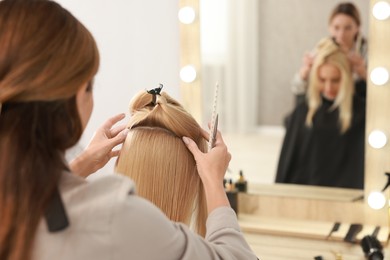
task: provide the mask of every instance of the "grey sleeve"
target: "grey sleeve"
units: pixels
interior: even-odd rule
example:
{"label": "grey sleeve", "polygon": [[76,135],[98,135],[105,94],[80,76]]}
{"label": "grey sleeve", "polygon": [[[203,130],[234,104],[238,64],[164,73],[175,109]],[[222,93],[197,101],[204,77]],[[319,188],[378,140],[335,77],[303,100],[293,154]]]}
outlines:
{"label": "grey sleeve", "polygon": [[171,222],[160,210],[151,203],[135,195],[127,195],[126,198],[119,202],[114,211],[111,223],[112,227],[111,238],[113,259],[117,260],[122,259],[146,259],[151,260],[156,259],[161,260],[165,259],[169,260],[180,259],[187,260],[200,259],[204,260],[211,259],[235,259],[240,260],[244,259],[248,260],[257,258],[248,245],[240,231],[235,213],[230,207],[223,207],[215,209],[209,216],[207,222],[207,234],[205,239],[189,230],[187,226],[183,224]]}
{"label": "grey sleeve", "polygon": [[308,85],[308,82],[305,80],[301,79],[301,78],[299,74],[300,73],[296,73],[293,78],[291,82],[291,91],[296,95],[301,95],[306,93]]}
{"label": "grey sleeve", "polygon": [[215,249],[221,259],[258,259],[254,254],[241,233],[236,214],[232,208],[228,207],[221,207],[214,210],[209,216],[206,225],[207,227],[206,240],[213,244],[219,247],[215,246]]}

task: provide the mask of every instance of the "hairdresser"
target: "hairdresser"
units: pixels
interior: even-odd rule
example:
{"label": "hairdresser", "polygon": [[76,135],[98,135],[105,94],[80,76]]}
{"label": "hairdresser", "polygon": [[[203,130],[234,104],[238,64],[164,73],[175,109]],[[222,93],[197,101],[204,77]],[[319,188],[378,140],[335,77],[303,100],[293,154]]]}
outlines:
{"label": "hairdresser", "polygon": [[[208,211],[207,230],[205,239],[190,231],[186,225],[169,221],[165,215],[151,203],[135,195],[135,188],[132,181],[124,176],[110,175],[88,181],[69,170],[73,169],[80,175],[86,176],[104,165],[104,156],[115,156],[116,151],[110,152],[115,143],[121,143],[126,132],[111,127],[124,116],[119,115],[111,119],[100,129],[86,152],[69,166],[65,159],[65,152],[79,141],[90,117],[93,106],[93,79],[99,67],[99,56],[96,44],[91,34],[76,18],[55,2],[43,0],[2,0],[0,4],[0,220],[0,260],[105,259],[257,259],[240,232],[235,213],[230,207],[222,184],[224,175],[231,157],[219,132],[217,136],[216,145],[208,154],[202,153],[191,139],[183,137],[183,141],[194,156],[201,179],[204,185]],[[99,157],[93,153],[100,150],[99,146],[105,149]],[[97,160],[102,164],[92,163]]]}
{"label": "hairdresser", "polygon": [[[367,42],[360,32],[361,20],[359,12],[356,6],[350,2],[343,2],[334,7],[334,8],[330,15],[328,25],[329,36],[347,53],[354,75],[355,90],[358,95],[364,97],[366,96],[367,59]],[[318,45],[310,52],[305,53],[303,59],[303,63],[299,71],[295,75],[292,81],[292,92],[296,95],[298,103],[304,99],[308,86],[308,79],[317,51]]]}

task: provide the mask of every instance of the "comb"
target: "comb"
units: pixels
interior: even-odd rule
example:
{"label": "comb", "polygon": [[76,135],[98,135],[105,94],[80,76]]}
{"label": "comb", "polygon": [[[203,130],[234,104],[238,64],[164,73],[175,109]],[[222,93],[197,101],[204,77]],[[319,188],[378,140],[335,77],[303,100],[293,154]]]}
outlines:
{"label": "comb", "polygon": [[218,95],[219,86],[218,81],[215,86],[214,93],[214,95],[212,107],[212,112],[210,128],[209,137],[208,147],[208,151],[210,151],[215,145],[216,136],[217,132],[218,122],[217,105]]}

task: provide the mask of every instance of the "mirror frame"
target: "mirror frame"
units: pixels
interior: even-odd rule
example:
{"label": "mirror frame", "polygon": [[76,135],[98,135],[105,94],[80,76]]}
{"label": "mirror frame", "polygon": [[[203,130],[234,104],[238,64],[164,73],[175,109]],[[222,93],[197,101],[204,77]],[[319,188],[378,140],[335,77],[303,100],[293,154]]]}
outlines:
{"label": "mirror frame", "polygon": [[[190,24],[183,24],[179,22],[180,38],[180,67],[191,64],[196,68],[197,76],[193,82],[189,83],[181,81],[180,89],[183,105],[196,119],[198,122],[202,122],[202,115],[201,68],[200,39],[199,0],[179,0],[179,9],[186,6],[194,7],[196,18],[194,22]],[[370,147],[367,141],[365,143],[365,171],[364,206],[364,216],[362,216],[362,222],[374,222],[382,226],[388,226],[389,218],[388,206],[376,211],[368,207],[367,196],[373,191],[380,191],[385,183],[387,182],[387,178],[384,173],[390,170],[390,145],[388,144],[381,149],[377,149]],[[369,79],[368,74],[367,85],[366,140],[370,132],[375,129],[380,129],[385,133],[390,135],[390,123],[388,119],[390,118],[390,83],[388,82],[383,86],[375,86]],[[384,21],[380,21],[374,18],[371,11],[375,3],[381,0],[370,0],[369,28],[368,73],[370,73],[374,67],[381,66],[390,69],[390,51],[388,47],[390,44],[390,18]],[[385,195],[389,198],[389,192]]]}

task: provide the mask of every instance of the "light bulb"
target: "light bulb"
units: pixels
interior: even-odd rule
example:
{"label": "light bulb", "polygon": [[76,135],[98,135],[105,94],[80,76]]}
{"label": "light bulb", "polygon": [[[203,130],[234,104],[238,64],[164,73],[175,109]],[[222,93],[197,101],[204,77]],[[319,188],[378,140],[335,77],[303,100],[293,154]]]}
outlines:
{"label": "light bulb", "polygon": [[378,130],[373,130],[369,135],[368,139],[368,143],[374,148],[379,149],[385,146],[387,142],[387,138],[385,134],[382,131]]}
{"label": "light bulb", "polygon": [[371,71],[370,76],[371,81],[376,85],[380,86],[385,84],[388,82],[389,78],[389,73],[387,69],[383,67],[376,67]]}
{"label": "light bulb", "polygon": [[386,199],[385,196],[382,192],[374,191],[370,193],[367,200],[369,206],[373,209],[380,209],[384,207],[386,203]]}
{"label": "light bulb", "polygon": [[193,65],[186,65],[188,66],[184,66],[180,71],[180,76],[181,80],[187,83],[190,83],[194,81],[195,80],[197,75],[196,70]]}
{"label": "light bulb", "polygon": [[386,20],[390,15],[390,5],[388,2],[382,1],[378,1],[373,7],[372,12],[374,17],[379,20]]}
{"label": "light bulb", "polygon": [[179,21],[183,23],[184,24],[191,24],[195,19],[195,10],[191,7],[187,7],[189,6],[185,7],[184,7],[179,10],[178,15]]}

